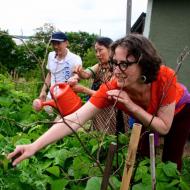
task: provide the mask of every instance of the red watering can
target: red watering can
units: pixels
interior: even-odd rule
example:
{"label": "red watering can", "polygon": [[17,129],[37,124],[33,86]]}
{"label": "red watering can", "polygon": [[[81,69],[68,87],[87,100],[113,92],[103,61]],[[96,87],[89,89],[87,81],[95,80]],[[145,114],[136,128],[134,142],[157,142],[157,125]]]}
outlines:
{"label": "red watering can", "polygon": [[43,106],[51,106],[59,110],[60,113],[64,116],[74,112],[82,106],[82,102],[80,97],[74,92],[68,84],[64,83],[57,83],[51,87],[50,90],[51,95],[53,99],[47,101],[43,101],[39,99],[35,99],[33,102],[33,107],[36,111],[40,111],[41,110]]}

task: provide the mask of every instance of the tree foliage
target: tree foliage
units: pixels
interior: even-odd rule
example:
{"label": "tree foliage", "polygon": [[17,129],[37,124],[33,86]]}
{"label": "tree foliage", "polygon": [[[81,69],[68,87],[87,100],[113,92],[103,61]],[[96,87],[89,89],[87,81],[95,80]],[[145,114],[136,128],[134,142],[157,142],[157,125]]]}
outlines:
{"label": "tree foliage", "polygon": [[52,33],[56,31],[56,29],[54,25],[49,23],[45,23],[43,26],[35,29],[35,35],[30,39],[30,43],[34,43],[36,42],[37,44],[41,42],[43,42],[47,44],[48,44]]}
{"label": "tree foliage", "polygon": [[[14,71],[20,76],[24,76],[29,73],[37,69],[37,73],[42,72],[41,69],[45,70],[48,52],[52,51],[52,47],[50,46],[49,42],[52,32],[56,31],[56,28],[51,24],[47,23],[42,26],[36,29],[36,33],[31,37],[28,40],[22,41],[23,43],[18,45],[14,42],[11,36],[9,36],[8,32],[2,31],[0,37],[0,64],[4,66],[8,71],[10,73]],[[69,43],[69,50],[81,56],[83,61],[84,58],[85,66],[89,66],[96,63],[95,55],[92,49],[94,45],[95,38],[98,37],[94,34],[88,34],[87,32],[83,32],[64,32],[67,34]],[[42,62],[44,63],[42,69]],[[86,59],[89,58],[89,60]]]}
{"label": "tree foliage", "polygon": [[16,53],[16,44],[8,34],[8,32],[6,31],[0,30],[0,65],[6,67],[10,72],[16,65],[15,66]]}
{"label": "tree foliage", "polygon": [[83,64],[84,69],[85,68],[95,65],[98,61],[96,57],[94,48],[89,48],[85,54],[84,53]]}
{"label": "tree foliage", "polygon": [[90,34],[86,32],[82,32],[80,31],[78,32],[66,32],[67,36],[68,36],[68,40],[70,45],[69,46],[70,49],[77,54],[79,54],[83,59],[85,54],[88,50],[88,49],[92,48],[94,44],[95,40],[97,36],[98,35],[92,34],[90,36]]}

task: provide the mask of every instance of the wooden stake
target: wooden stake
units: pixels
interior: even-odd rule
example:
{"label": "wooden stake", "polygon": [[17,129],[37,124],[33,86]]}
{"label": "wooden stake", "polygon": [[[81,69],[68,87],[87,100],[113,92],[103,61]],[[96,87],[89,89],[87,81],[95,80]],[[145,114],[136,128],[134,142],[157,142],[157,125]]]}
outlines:
{"label": "wooden stake", "polygon": [[108,155],[107,156],[105,168],[102,181],[101,186],[101,190],[107,190],[108,185],[109,183],[109,179],[112,168],[112,164],[114,156],[114,154],[116,150],[117,144],[113,142],[112,142],[109,147]]}
{"label": "wooden stake", "polygon": [[156,179],[155,164],[155,151],[154,138],[154,134],[152,133],[150,134],[149,135],[149,140],[150,152],[150,156],[151,170],[151,174],[152,186],[152,190],[155,190],[156,188]]}
{"label": "wooden stake", "polygon": [[140,137],[140,136],[142,125],[137,123],[135,123],[133,124],[132,133],[130,139],[128,150],[128,152],[126,160],[126,164],[125,166],[121,185],[120,190],[128,190],[129,188],[131,178],[135,161],[136,158],[136,154],[139,141]]}

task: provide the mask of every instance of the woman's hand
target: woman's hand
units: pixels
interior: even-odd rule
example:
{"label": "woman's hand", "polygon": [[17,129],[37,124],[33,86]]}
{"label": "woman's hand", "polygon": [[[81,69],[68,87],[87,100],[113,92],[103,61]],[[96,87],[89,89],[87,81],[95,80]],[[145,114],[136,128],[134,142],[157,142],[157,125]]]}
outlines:
{"label": "woman's hand", "polygon": [[109,90],[108,92],[107,90],[108,97],[109,99],[113,99],[119,101],[117,102],[125,103],[123,104],[127,103],[130,98],[129,97],[125,91],[119,90]]}
{"label": "woman's hand", "polygon": [[118,102],[124,104],[126,108],[130,111],[132,111],[135,105],[134,103],[128,95],[127,92],[126,92],[122,90],[115,90],[117,89],[113,90],[107,91],[108,99],[111,99],[109,100],[113,99]]}
{"label": "woman's hand", "polygon": [[133,102],[126,92],[121,90],[111,90],[107,92],[109,100],[110,99],[114,99],[114,100],[124,104],[128,111],[132,113],[144,126],[149,126],[159,133],[164,135],[168,133],[170,129],[173,120],[175,109],[175,102],[172,103],[165,106],[161,106],[158,111],[156,116],[153,115],[149,113],[140,106]]}
{"label": "woman's hand", "polygon": [[83,79],[89,79],[91,77],[91,73],[90,73],[83,69],[84,68],[80,65],[77,65],[75,68],[74,73],[78,74],[79,77]]}
{"label": "woman's hand", "polygon": [[21,162],[23,160],[30,157],[36,153],[34,152],[36,152],[33,144],[29,144],[25,145],[20,145],[16,146],[15,150],[9,154],[8,154],[7,158],[10,160],[12,160],[12,165],[14,166]]}
{"label": "woman's hand", "polygon": [[77,85],[80,79],[81,78],[77,75],[79,74],[75,74],[75,75],[69,78],[67,82],[70,86],[74,86]]}

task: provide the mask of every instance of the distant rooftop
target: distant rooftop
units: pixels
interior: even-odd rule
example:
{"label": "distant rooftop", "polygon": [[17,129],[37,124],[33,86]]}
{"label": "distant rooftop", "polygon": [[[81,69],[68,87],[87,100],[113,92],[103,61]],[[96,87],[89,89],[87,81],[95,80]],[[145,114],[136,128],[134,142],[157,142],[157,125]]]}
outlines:
{"label": "distant rooftop", "polygon": [[141,14],[131,28],[131,33],[135,33],[134,32],[138,33],[143,34],[144,28],[145,23],[146,13],[142,12]]}

